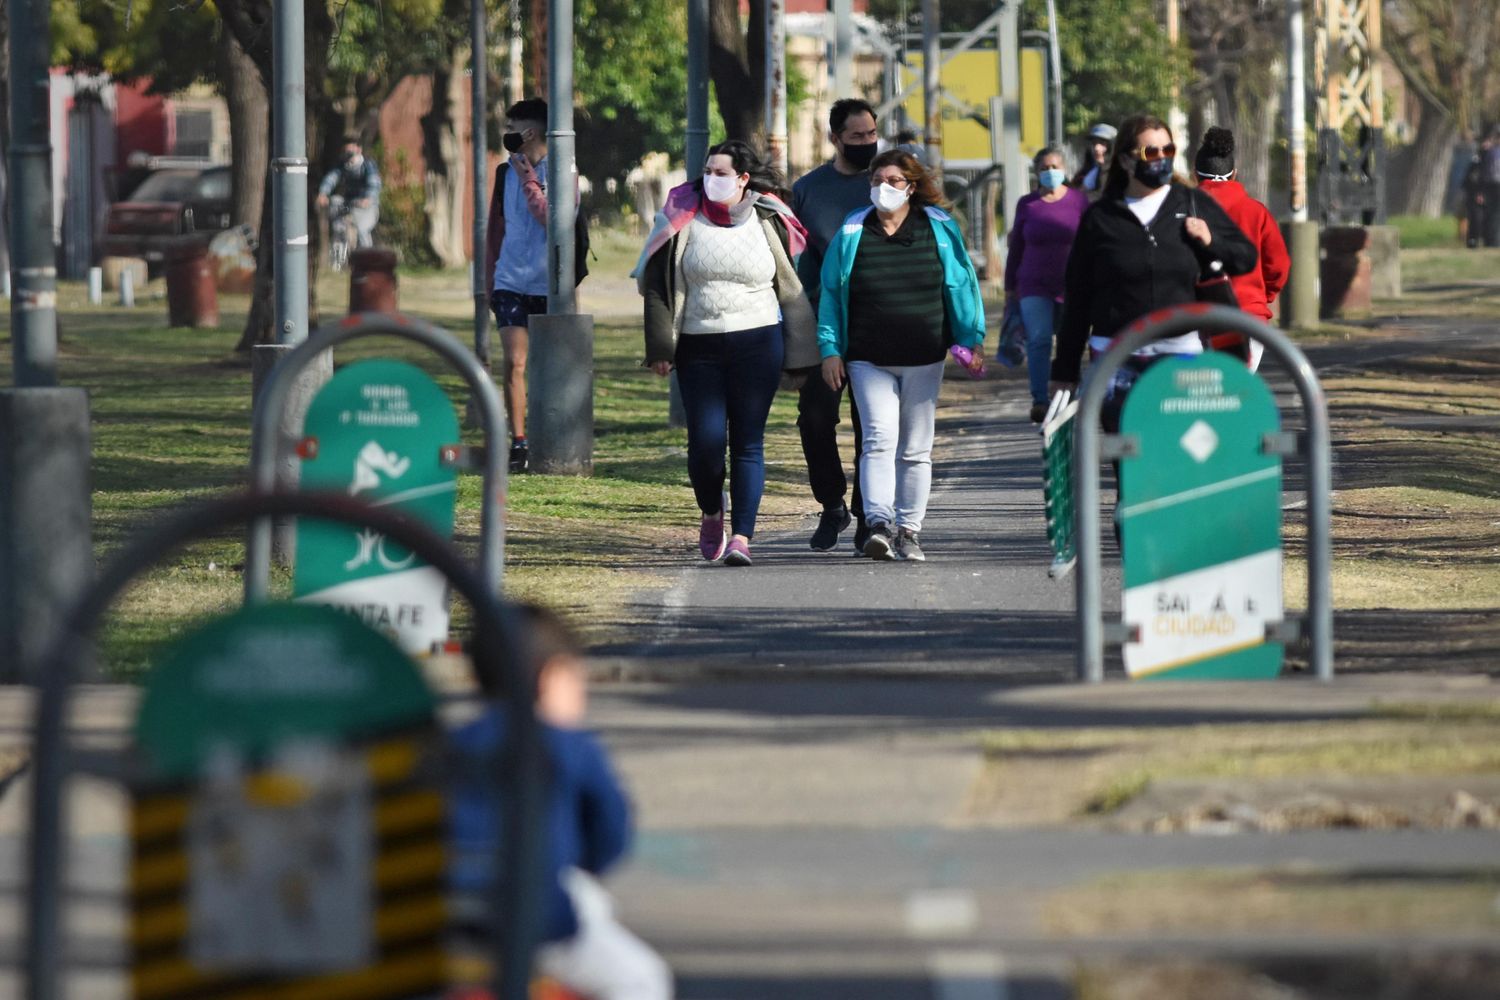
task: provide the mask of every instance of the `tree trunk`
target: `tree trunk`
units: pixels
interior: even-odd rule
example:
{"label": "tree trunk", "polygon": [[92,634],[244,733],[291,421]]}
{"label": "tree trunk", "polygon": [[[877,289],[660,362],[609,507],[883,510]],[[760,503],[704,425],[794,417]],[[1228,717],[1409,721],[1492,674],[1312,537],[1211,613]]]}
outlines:
{"label": "tree trunk", "polygon": [[1280,99],[1283,65],[1279,59],[1267,66],[1264,73],[1257,73],[1256,86],[1241,94],[1236,153],[1237,177],[1253,198],[1264,203],[1268,201],[1270,188],[1271,144],[1278,131],[1281,107]]}
{"label": "tree trunk", "polygon": [[230,30],[220,31],[219,56],[220,76],[228,109],[232,156],[231,166],[233,190],[232,221],[250,226],[253,232],[260,229],[270,155],[269,147],[267,86],[254,62],[240,45]]}
{"label": "tree trunk", "polygon": [[1451,164],[1451,151],[1457,136],[1457,125],[1446,112],[1417,92],[1420,109],[1420,117],[1415,139],[1408,151],[1405,175],[1395,206],[1400,214],[1418,215],[1435,218],[1441,216]]}
{"label": "tree trunk", "polygon": [[[736,0],[711,0],[709,70],[728,139],[738,139],[760,146],[764,133],[763,85],[764,65],[752,66],[749,60],[746,32],[742,30]],[[761,36],[761,51],[764,52],[764,0],[750,0],[749,32]]]}
{"label": "tree trunk", "polygon": [[455,46],[448,64],[432,75],[431,110],[421,118],[425,167],[424,193],[428,243],[445,268],[459,268],[465,264],[467,242],[463,224],[465,197],[468,191],[467,165],[456,123],[462,112],[465,83],[463,52]]}

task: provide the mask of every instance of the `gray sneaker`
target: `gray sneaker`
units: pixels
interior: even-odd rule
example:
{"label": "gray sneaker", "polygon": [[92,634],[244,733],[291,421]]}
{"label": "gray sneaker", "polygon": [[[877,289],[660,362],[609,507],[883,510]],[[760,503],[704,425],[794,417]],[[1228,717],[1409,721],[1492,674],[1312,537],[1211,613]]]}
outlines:
{"label": "gray sneaker", "polygon": [[889,561],[895,559],[892,537],[888,526],[884,522],[871,525],[863,550],[864,554],[874,560]]}
{"label": "gray sneaker", "polygon": [[896,558],[903,560],[916,561],[920,562],[925,561],[925,554],[920,546],[917,534],[906,528],[899,528],[895,540],[895,546]]}

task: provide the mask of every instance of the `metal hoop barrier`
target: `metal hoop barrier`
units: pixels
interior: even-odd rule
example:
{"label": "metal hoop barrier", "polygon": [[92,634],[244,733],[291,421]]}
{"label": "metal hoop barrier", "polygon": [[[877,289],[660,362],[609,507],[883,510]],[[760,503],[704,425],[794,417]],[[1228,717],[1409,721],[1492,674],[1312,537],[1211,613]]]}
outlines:
{"label": "metal hoop barrier", "polygon": [[[281,451],[278,428],[288,396],[298,374],[321,353],[349,340],[378,335],[394,336],[426,346],[447,360],[464,378],[476,402],[485,437],[480,532],[479,576],[493,594],[501,592],[504,562],[504,508],[507,492],[507,463],[496,434],[505,428],[505,418],[498,390],[478,359],[454,337],[433,325],[412,317],[357,313],[332,327],[321,328],[290,352],[276,366],[261,391],[254,410],[251,449],[251,490],[265,495],[277,490],[276,466]],[[272,543],[272,522],[264,517],[251,520],[248,533],[244,579],[246,604],[264,601],[268,593]]]}
{"label": "metal hoop barrier", "polygon": [[513,665],[529,662],[531,643],[514,609],[504,603],[449,545],[412,519],[337,495],[247,493],[185,509],[129,546],[75,605],[42,661],[32,752],[33,784],[29,838],[25,966],[28,1000],[61,1000],[61,898],[64,845],[63,785],[73,766],[64,728],[69,698],[98,622],[111,603],[140,572],[175,549],[232,525],[277,516],[306,516],[382,531],[435,566],[470,604],[475,617],[473,655],[476,671],[503,711],[516,738],[500,764],[501,779],[506,782],[505,826],[519,835],[506,838],[501,861],[509,877],[496,880],[495,911],[506,915],[496,946],[497,996],[503,1000],[525,1000],[540,920],[544,762],[541,729],[534,713],[534,689],[527,672]]}
{"label": "metal hoop barrier", "polygon": [[1077,544],[1076,604],[1079,630],[1077,674],[1079,680],[1096,684],[1104,678],[1105,625],[1102,610],[1100,487],[1101,444],[1108,444],[1113,458],[1122,454],[1119,435],[1102,435],[1099,424],[1106,390],[1114,373],[1121,368],[1132,353],[1157,340],[1206,328],[1249,336],[1258,341],[1288,369],[1301,399],[1306,429],[1275,444],[1276,453],[1301,455],[1306,464],[1308,608],[1305,621],[1313,672],[1320,681],[1332,680],[1331,507],[1331,435],[1324,392],[1309,360],[1286,334],[1240,311],[1223,306],[1195,303],[1152,312],[1132,323],[1088,369],[1081,386],[1074,438],[1075,525]]}

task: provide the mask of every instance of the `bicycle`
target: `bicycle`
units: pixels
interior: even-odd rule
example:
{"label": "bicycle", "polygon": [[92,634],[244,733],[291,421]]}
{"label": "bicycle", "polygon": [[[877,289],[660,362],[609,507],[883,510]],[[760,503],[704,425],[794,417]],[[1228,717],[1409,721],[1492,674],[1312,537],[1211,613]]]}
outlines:
{"label": "bicycle", "polygon": [[329,199],[327,211],[329,239],[329,266],[334,273],[341,272],[348,265],[350,248],[357,245],[358,238],[352,208],[343,197],[334,195]]}

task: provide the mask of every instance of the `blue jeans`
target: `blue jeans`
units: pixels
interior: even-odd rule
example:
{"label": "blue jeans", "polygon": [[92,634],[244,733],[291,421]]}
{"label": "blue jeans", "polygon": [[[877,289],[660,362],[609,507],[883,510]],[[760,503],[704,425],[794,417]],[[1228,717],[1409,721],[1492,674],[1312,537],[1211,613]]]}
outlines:
{"label": "blue jeans", "polygon": [[1034,404],[1045,405],[1048,401],[1048,387],[1054,332],[1059,317],[1061,306],[1051,298],[1040,296],[1022,297],[1019,304],[1023,325],[1026,332],[1026,350],[1029,386]]}
{"label": "blue jeans", "polygon": [[698,505],[704,515],[720,514],[726,469],[725,450],[728,445],[731,461],[730,473],[732,533],[752,538],[764,486],[764,433],[771,406],[779,386],[784,353],[781,324],[722,334],[685,334],[678,338],[675,361],[688,427],[688,471]]}

